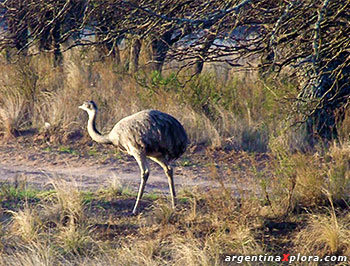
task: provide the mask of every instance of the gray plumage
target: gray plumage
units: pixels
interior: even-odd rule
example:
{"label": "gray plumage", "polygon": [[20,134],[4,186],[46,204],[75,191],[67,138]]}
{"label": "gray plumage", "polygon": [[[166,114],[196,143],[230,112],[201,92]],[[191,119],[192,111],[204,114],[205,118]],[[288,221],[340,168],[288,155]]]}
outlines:
{"label": "gray plumage", "polygon": [[183,154],[186,149],[187,143],[187,136],[183,127],[175,118],[165,113],[155,110],[144,110],[121,120],[116,124],[109,134],[109,137],[113,144],[117,146],[124,151],[128,151],[127,145],[131,144],[137,149],[146,153],[146,155],[156,156],[163,155],[168,161],[177,159]]}
{"label": "gray plumage", "polygon": [[95,123],[97,108],[96,104],[92,101],[83,104],[79,107],[87,112],[89,116],[88,125],[88,131],[92,139],[100,143],[113,144],[121,150],[128,153],[134,157],[138,163],[141,170],[141,182],[136,202],[133,211],[134,215],[136,213],[140,200],[143,194],[145,185],[149,175],[149,169],[146,157],[147,157],[159,164],[163,168],[168,179],[172,200],[172,205],[175,209],[175,192],[172,167],[169,164],[169,162],[178,158],[185,152],[189,141],[186,133],[180,122],[170,115],[156,110],[145,110],[124,118],[119,121],[107,135],[101,135],[96,128]]}

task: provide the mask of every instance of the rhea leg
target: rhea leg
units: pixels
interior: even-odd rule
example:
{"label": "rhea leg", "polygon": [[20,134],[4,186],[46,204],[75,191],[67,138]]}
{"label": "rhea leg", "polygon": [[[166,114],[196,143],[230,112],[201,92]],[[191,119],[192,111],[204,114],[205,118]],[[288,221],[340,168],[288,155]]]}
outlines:
{"label": "rhea leg", "polygon": [[133,210],[133,214],[136,214],[136,212],[143,194],[144,192],[145,186],[149,176],[149,168],[147,163],[146,156],[142,154],[135,154],[137,155],[133,155],[137,162],[140,168],[141,172],[141,182],[140,184],[136,202],[134,207]]}
{"label": "rhea leg", "polygon": [[168,179],[169,187],[171,195],[172,203],[172,207],[175,208],[175,202],[176,196],[174,183],[173,174],[173,170],[172,168],[166,160],[162,158],[150,157],[149,158],[160,165],[163,169]]}

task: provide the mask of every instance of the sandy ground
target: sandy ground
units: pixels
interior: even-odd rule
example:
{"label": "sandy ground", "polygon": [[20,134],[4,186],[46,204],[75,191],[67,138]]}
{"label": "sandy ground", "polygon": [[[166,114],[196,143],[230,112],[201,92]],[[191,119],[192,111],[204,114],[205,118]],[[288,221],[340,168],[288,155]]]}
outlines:
{"label": "sandy ground", "polygon": [[[88,155],[87,152],[80,152],[79,148],[73,148],[70,150],[61,146],[54,147],[42,145],[37,145],[29,143],[21,143],[13,141],[13,142],[0,145],[0,181],[14,182],[23,180],[35,187],[43,188],[48,187],[51,181],[57,179],[62,179],[75,185],[84,190],[97,190],[97,189],[110,186],[112,182],[117,182],[136,191],[140,181],[140,174],[138,166],[134,159],[130,156],[126,155],[117,155],[108,149],[108,148],[97,146],[101,150],[92,155]],[[193,165],[189,166],[182,166],[175,162],[175,171],[174,178],[177,191],[181,187],[192,187],[196,186],[200,189],[204,189],[221,186],[218,182],[212,181],[206,167]],[[162,169],[154,163],[150,162],[151,173],[146,187],[146,191],[158,191],[168,193],[168,181]],[[231,183],[229,186],[234,187]]]}

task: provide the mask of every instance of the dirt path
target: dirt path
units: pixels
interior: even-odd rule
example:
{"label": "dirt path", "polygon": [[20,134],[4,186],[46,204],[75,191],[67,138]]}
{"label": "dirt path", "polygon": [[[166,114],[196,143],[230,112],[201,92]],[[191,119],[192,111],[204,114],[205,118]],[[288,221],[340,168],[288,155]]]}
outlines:
{"label": "dirt path", "polygon": [[[23,180],[36,187],[45,187],[53,179],[62,179],[73,184],[84,190],[96,190],[102,187],[106,187],[110,186],[112,182],[118,182],[120,185],[129,187],[136,191],[140,181],[139,170],[137,164],[132,157],[125,155],[116,155],[102,150],[91,156],[84,153],[79,154],[76,150],[65,147],[52,148],[27,144],[12,143],[0,146],[0,181],[14,182],[17,180]],[[221,186],[216,182],[211,181],[208,175],[208,170],[201,167],[197,167],[193,166],[187,167],[177,165],[175,168],[175,184],[178,190],[182,186],[189,187],[197,186],[203,189]],[[151,175],[146,187],[146,191],[159,191],[168,193],[168,185],[166,176],[160,167],[152,162],[150,162]]]}

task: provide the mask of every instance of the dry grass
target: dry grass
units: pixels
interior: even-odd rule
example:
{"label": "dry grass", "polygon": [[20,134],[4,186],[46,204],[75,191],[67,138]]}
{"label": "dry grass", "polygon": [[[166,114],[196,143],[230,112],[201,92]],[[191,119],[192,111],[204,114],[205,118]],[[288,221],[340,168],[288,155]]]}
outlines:
{"label": "dry grass", "polygon": [[16,132],[19,130],[24,122],[24,115],[25,97],[18,92],[11,92],[7,91],[2,93],[0,91],[2,104],[0,108],[0,122],[3,126],[2,129],[6,138],[16,136],[17,134]]}
{"label": "dry grass", "polygon": [[266,177],[262,178],[264,182],[264,190],[271,201],[272,208],[275,213],[288,212],[295,208],[314,207],[329,204],[328,194],[334,203],[343,204],[348,200],[349,182],[350,152],[348,144],[338,145],[332,145],[327,152],[323,151],[310,153],[292,152],[287,148],[289,144],[285,142],[283,138],[275,138],[270,141],[270,148],[273,156],[271,161],[272,169],[265,173]]}
{"label": "dry grass", "polygon": [[15,250],[8,254],[2,254],[0,260],[0,264],[6,266],[4,265],[34,266],[44,266],[51,265],[49,266],[59,265],[63,265],[65,261],[63,256],[56,251],[54,249],[49,243],[45,243],[33,242],[35,243],[28,244],[24,246],[18,245],[19,250]]}
{"label": "dry grass", "polygon": [[29,243],[37,241],[39,237],[40,229],[42,227],[42,223],[38,216],[37,212],[27,206],[22,210],[17,211],[19,212],[12,211],[8,211],[12,216],[12,224],[10,229],[13,235],[19,236],[24,242]]}
{"label": "dry grass", "polygon": [[[335,204],[339,198],[349,203],[347,195],[337,196],[344,183],[331,181],[334,175],[346,181],[348,170],[341,162],[348,156],[347,147],[334,147],[327,153],[321,156],[302,154],[287,156],[288,152],[283,153],[275,143],[275,157],[267,158],[264,170],[257,158],[246,153],[237,164],[244,164],[246,178],[252,178],[258,187],[263,179],[267,183],[266,194],[248,190],[239,198],[219,180],[220,171],[213,178],[224,186],[219,189],[211,189],[205,192],[198,189],[187,188],[179,192],[177,210],[170,209],[169,200],[159,195],[156,199],[148,200],[151,204],[137,216],[126,215],[123,203],[130,200],[130,196],[122,193],[117,179],[110,181],[114,186],[114,192],[100,190],[93,193],[82,193],[76,187],[64,182],[52,182],[53,189],[47,192],[33,194],[36,200],[28,198],[15,201],[14,196],[5,198],[20,203],[9,212],[2,213],[1,252],[3,265],[104,265],[108,264],[121,265],[224,265],[224,258],[228,255],[281,255],[287,250],[294,254],[326,256],[327,255],[350,255],[350,221],[346,206]],[[305,190],[303,185],[310,184],[316,174],[312,174],[308,167],[313,167],[318,176],[323,177],[319,194]],[[234,177],[234,165],[232,170],[228,172],[238,187],[243,180]],[[213,156],[213,162],[217,164],[214,150],[212,155],[208,150],[207,156]],[[320,166],[308,165],[303,161],[311,161]],[[295,187],[290,186],[293,177],[296,182]],[[289,208],[287,215],[283,208]],[[232,166],[225,163],[225,168]]]}
{"label": "dry grass", "polygon": [[77,108],[83,101],[91,99],[97,102],[100,110],[97,122],[98,128],[104,132],[110,130],[114,124],[122,118],[135,112],[147,108],[159,109],[175,116],[183,123],[193,143],[205,143],[214,147],[230,146],[231,148],[252,151],[266,151],[270,132],[270,128],[274,128],[275,119],[271,119],[271,114],[275,112],[274,118],[283,115],[274,95],[262,84],[257,85],[255,81],[241,81],[234,77],[226,81],[222,81],[218,78],[210,74],[205,74],[188,82],[183,84],[171,74],[163,77],[158,73],[140,73],[137,79],[121,72],[119,67],[111,60],[106,59],[102,62],[96,60],[96,52],[77,48],[66,53],[63,67],[53,68],[49,58],[41,56],[16,61],[13,65],[0,64],[0,78],[2,85],[0,92],[0,109],[1,129],[9,135],[16,130],[22,130],[28,128],[34,128],[48,136],[47,140],[53,142],[68,142],[77,130],[86,135],[85,124],[86,115]]}
{"label": "dry grass", "polygon": [[342,254],[348,256],[350,255],[350,238],[349,215],[340,214],[338,218],[333,210],[326,214],[310,214],[307,220],[307,226],[297,233],[294,241],[297,248],[301,252],[306,255],[311,254],[323,257],[327,255],[333,255]]}
{"label": "dry grass", "polygon": [[305,206],[317,206],[320,204],[325,204],[328,200],[328,195],[330,195],[333,201],[338,203],[347,199],[348,198],[349,184],[350,150],[347,146],[340,147],[338,146],[333,146],[325,156],[316,155],[309,155],[301,154],[293,156],[295,164],[296,182],[295,192],[296,201],[301,203]]}
{"label": "dry grass", "polygon": [[[103,207],[98,203],[109,198],[103,199],[100,192],[95,193],[89,207],[80,200],[85,195],[72,188],[68,188],[65,183],[55,184],[53,190],[48,193],[42,193],[38,202],[11,211],[10,224],[12,230],[7,231],[1,238],[4,245],[1,251],[4,265],[10,265],[14,262],[18,265],[103,265],[109,263],[120,265],[221,265],[224,254],[236,252],[243,254],[262,253],[264,249],[256,238],[255,228],[260,224],[254,219],[248,222],[247,210],[240,212],[238,203],[228,194],[223,196],[219,191],[213,191],[207,195],[197,192],[186,193],[180,196],[180,202],[177,211],[172,210],[164,198],[156,199],[151,206],[138,216],[125,216],[115,213],[113,218],[105,219]],[[126,198],[121,195],[115,195],[116,200]],[[68,215],[75,216],[71,219]]]}
{"label": "dry grass", "polygon": [[[174,115],[183,123],[193,144],[207,144],[207,150],[199,164],[206,164],[210,177],[220,185],[219,189],[188,189],[178,193],[179,203],[176,210],[170,208],[169,200],[161,195],[147,200],[150,205],[137,216],[126,215],[126,206],[136,198],[114,178],[109,188],[89,193],[83,193],[70,183],[52,181],[52,190],[35,194],[21,193],[21,188],[0,190],[0,265],[224,265],[223,258],[227,255],[281,255],[287,250],[296,253],[319,255],[350,255],[349,196],[350,149],[344,137],[342,144],[311,153],[296,152],[296,147],[302,147],[303,133],[294,138],[284,132],[286,127],[282,119],[286,113],[277,100],[291,91],[290,85],[281,81],[241,81],[234,77],[224,82],[207,73],[183,84],[171,75],[163,77],[157,73],[140,74],[136,79],[120,72],[112,61],[97,62],[92,51],[72,50],[65,60],[64,67],[53,69],[49,59],[37,57],[10,66],[0,65],[0,128],[8,136],[27,128],[34,128],[46,137],[44,141],[67,143],[72,140],[75,132],[85,133],[86,114],[77,108],[85,100],[92,99],[97,102],[100,110],[96,126],[105,133],[121,118],[145,108],[156,108]],[[280,87],[278,91],[272,90],[273,86]],[[347,135],[345,126],[341,134]]]}
{"label": "dry grass", "polygon": [[84,207],[83,200],[81,194],[75,185],[71,183],[58,179],[52,180],[51,183],[54,189],[54,192],[47,195],[43,199],[45,203],[41,208],[41,212],[46,221],[54,222],[57,225],[64,224],[78,224],[84,221],[85,218],[84,213]]}
{"label": "dry grass", "polygon": [[84,224],[78,224],[71,219],[64,225],[60,225],[58,229],[58,233],[56,234],[55,239],[58,245],[63,248],[64,252],[67,253],[79,254],[83,253],[87,250],[93,245],[94,245],[93,240],[90,235],[92,230],[88,225]]}

